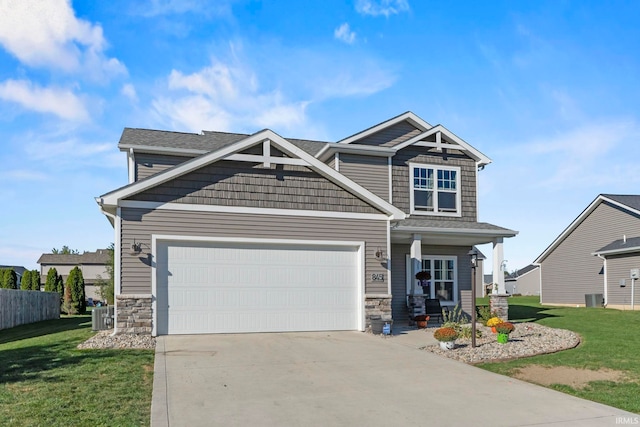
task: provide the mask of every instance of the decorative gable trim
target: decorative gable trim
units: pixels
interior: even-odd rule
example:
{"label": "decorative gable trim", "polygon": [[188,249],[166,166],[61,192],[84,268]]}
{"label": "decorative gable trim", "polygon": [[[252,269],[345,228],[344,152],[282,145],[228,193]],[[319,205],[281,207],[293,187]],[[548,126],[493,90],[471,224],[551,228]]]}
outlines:
{"label": "decorative gable trim", "polygon": [[384,129],[392,126],[403,121],[407,121],[420,130],[425,131],[431,128],[432,126],[421,118],[411,112],[406,112],[402,114],[379,124],[337,142],[343,144],[349,144],[376,133]]}
{"label": "decorative gable trim", "polygon": [[[231,160],[261,163],[266,167],[272,163],[294,164],[308,167],[339,186],[389,215],[391,219],[405,219],[405,214],[400,210],[384,200],[294,145],[271,130],[266,129],[235,143],[210,153],[205,154],[145,179],[131,184],[106,194],[96,199],[100,206],[119,206],[121,200],[139,193],[220,160]],[[242,151],[261,143],[263,144],[262,155],[248,154],[238,154]],[[290,157],[281,157],[271,156],[270,148],[272,144]]]}
{"label": "decorative gable trim", "polygon": [[[427,147],[432,148],[436,148],[437,152],[446,149],[453,149],[463,151],[477,162],[479,166],[483,166],[492,162],[492,160],[441,125],[436,125],[430,129],[408,140],[393,147],[396,152],[411,145]],[[436,142],[426,141],[422,140],[435,134],[436,138]],[[442,142],[442,135],[445,135],[452,143]]]}
{"label": "decorative gable trim", "polygon": [[618,207],[632,214],[640,215],[640,211],[629,206],[611,199],[603,195],[599,195],[558,237],[554,240],[534,262],[534,264],[539,265],[565,240],[567,236],[573,232],[602,202],[606,202],[610,204]]}

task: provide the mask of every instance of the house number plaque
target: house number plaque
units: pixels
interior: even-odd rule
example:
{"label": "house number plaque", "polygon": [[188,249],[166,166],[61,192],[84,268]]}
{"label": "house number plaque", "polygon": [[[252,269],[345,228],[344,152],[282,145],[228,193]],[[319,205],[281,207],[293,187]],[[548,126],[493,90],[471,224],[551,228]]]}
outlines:
{"label": "house number plaque", "polygon": [[384,274],[382,273],[373,273],[371,276],[372,281],[384,281]]}

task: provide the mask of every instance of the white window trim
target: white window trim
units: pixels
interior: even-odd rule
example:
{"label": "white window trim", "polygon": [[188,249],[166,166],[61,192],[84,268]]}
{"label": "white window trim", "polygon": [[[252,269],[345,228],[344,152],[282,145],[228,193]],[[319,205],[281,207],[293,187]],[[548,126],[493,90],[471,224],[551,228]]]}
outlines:
{"label": "white window trim", "polygon": [[[461,172],[461,168],[456,166],[447,166],[431,164],[413,163],[409,163],[409,182],[410,204],[410,214],[415,215],[441,216],[452,217],[462,217],[461,195],[462,191],[461,187],[462,183]],[[414,208],[414,185],[413,181],[414,171],[415,168],[427,168],[434,169],[434,211],[425,211]],[[437,170],[447,170],[456,172],[456,202],[457,212],[437,212]]]}
{"label": "white window trim", "polygon": [[[449,301],[441,300],[442,305],[451,306],[457,305],[459,301],[458,296],[459,292],[458,275],[458,257],[450,255],[424,255],[420,258],[423,260],[430,260],[433,266],[435,260],[453,260],[454,262],[453,294],[454,298],[453,301]],[[411,256],[406,253],[406,286],[405,284],[406,289],[410,289],[411,284],[411,280],[416,280],[412,277],[411,270]],[[430,291],[433,295],[429,295],[429,298],[435,298],[435,287],[433,283],[430,287]],[[430,281],[434,282],[433,277]]]}

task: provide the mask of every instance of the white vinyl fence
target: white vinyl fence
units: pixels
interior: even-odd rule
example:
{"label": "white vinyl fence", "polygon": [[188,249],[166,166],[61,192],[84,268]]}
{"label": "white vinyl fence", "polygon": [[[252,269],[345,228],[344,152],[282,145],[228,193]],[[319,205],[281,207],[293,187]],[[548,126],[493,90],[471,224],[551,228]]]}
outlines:
{"label": "white vinyl fence", "polygon": [[54,292],[48,292],[4,289],[0,289],[0,330],[14,327],[15,326],[37,322],[45,320],[56,319],[60,318],[60,298],[58,293]]}

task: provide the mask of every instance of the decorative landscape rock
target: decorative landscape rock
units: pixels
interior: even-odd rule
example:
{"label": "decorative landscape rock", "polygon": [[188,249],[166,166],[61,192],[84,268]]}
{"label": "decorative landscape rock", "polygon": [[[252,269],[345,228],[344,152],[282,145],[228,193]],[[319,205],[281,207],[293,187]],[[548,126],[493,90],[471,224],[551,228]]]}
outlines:
{"label": "decorative landscape rock", "polygon": [[477,348],[472,348],[470,339],[458,339],[454,350],[443,350],[437,345],[426,346],[424,349],[433,353],[472,364],[493,361],[519,358],[555,352],[576,347],[581,342],[578,334],[567,330],[550,328],[533,323],[517,323],[514,330],[509,336],[509,341],[503,345],[497,342],[494,334],[492,334],[489,327],[477,326],[483,333],[482,337],[476,340]]}
{"label": "decorative landscape rock", "polygon": [[78,349],[138,349],[155,350],[155,338],[150,335],[132,334],[124,334],[112,335],[112,331],[101,331],[86,341],[77,346]]}

